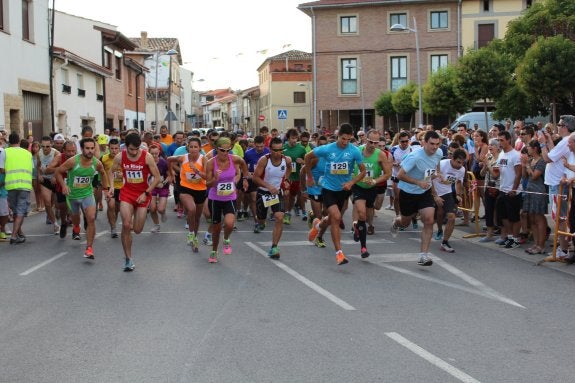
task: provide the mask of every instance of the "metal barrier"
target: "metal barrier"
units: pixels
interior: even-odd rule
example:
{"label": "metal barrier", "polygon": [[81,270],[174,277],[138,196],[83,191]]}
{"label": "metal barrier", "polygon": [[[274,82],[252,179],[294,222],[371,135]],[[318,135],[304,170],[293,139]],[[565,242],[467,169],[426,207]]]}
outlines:
{"label": "metal barrier", "polygon": [[464,190],[462,203],[459,209],[463,211],[474,212],[475,216],[475,233],[467,234],[462,237],[464,238],[469,238],[484,237],[486,234],[481,231],[479,223],[479,206],[480,204],[477,183],[477,181],[474,175],[471,171],[467,171],[466,174],[467,186]]}
{"label": "metal barrier", "polygon": [[[564,184],[559,184],[559,191],[557,197],[556,196],[557,201],[556,205],[557,205],[554,219],[555,223],[553,242],[553,249],[551,259],[547,259],[548,262],[556,262],[556,254],[559,236],[563,235],[569,237],[569,239],[573,238],[575,234],[568,231],[563,231],[559,230],[560,222],[562,218],[566,220],[567,230],[569,230],[569,219],[572,195],[572,184],[565,185],[569,188],[565,199],[563,193]],[[566,216],[562,217],[561,214],[561,206],[564,200],[566,199],[567,207],[567,211]],[[551,208],[553,209],[553,205]]]}

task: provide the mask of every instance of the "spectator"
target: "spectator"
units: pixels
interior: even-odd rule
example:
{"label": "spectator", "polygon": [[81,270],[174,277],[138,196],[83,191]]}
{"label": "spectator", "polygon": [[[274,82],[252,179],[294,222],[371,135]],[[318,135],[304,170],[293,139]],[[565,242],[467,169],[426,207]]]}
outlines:
{"label": "spectator", "polygon": [[546,240],[547,222],[545,216],[547,209],[548,198],[545,194],[546,190],[543,178],[546,165],[545,160],[541,158],[541,151],[540,142],[533,140],[527,144],[528,155],[521,155],[523,178],[528,179],[523,198],[523,212],[527,213],[527,217],[529,221],[532,232],[535,245],[525,250],[528,254],[543,254]]}
{"label": "spectator", "polygon": [[481,173],[485,178],[484,207],[487,230],[487,235],[478,241],[481,242],[488,242],[493,241],[496,226],[501,226],[500,218],[498,221],[498,225],[495,224],[495,210],[496,200],[499,194],[499,175],[498,159],[500,152],[500,147],[498,139],[492,138],[488,143],[489,153],[483,160],[484,165],[481,169]]}

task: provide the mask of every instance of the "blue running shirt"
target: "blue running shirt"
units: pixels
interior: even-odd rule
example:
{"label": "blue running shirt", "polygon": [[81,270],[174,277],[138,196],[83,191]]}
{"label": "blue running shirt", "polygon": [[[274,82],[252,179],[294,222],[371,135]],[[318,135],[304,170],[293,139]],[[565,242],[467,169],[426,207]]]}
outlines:
{"label": "blue running shirt", "polygon": [[335,142],[330,144],[324,145],[313,149],[314,154],[319,158],[325,159],[324,166],[324,176],[319,180],[319,185],[326,189],[333,191],[339,191],[343,190],[342,185],[352,179],[354,167],[362,163],[362,156],[360,150],[356,147],[350,144],[342,149]]}
{"label": "blue running shirt", "polygon": [[[418,180],[423,180],[429,177],[430,182],[431,184],[431,176],[436,174],[437,166],[442,158],[442,153],[439,149],[431,156],[427,155],[426,151],[423,149],[413,151],[405,156],[401,162],[401,166],[407,175]],[[399,189],[411,194],[423,194],[426,190],[423,189],[416,185],[400,180],[398,185]]]}

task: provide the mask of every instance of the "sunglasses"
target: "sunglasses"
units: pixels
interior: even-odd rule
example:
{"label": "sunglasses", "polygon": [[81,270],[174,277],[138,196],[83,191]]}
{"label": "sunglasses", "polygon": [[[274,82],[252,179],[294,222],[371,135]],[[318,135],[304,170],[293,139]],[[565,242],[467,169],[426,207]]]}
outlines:
{"label": "sunglasses", "polygon": [[46,147],[46,145],[42,145],[42,148],[51,148],[51,145],[47,145]]}
{"label": "sunglasses", "polygon": [[560,127],[565,127],[566,125],[562,123],[558,123],[557,126]]}
{"label": "sunglasses", "polygon": [[271,151],[276,152],[283,152],[283,148],[277,148],[273,149],[272,147]]}
{"label": "sunglasses", "polygon": [[229,149],[219,148],[217,149],[221,152],[226,152],[226,153],[232,150],[231,148]]}
{"label": "sunglasses", "polygon": [[410,141],[408,140],[400,140],[400,143],[407,143]]}
{"label": "sunglasses", "polygon": [[377,145],[379,144],[379,141],[367,140],[367,142],[372,144]]}

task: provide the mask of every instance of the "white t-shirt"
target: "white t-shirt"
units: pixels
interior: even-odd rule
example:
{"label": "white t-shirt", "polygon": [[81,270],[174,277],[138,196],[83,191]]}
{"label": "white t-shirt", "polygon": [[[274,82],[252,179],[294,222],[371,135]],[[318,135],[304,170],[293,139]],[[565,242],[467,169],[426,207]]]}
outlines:
{"label": "white t-shirt", "polygon": [[459,181],[463,182],[464,177],[466,171],[464,165],[459,169],[454,169],[451,165],[451,159],[445,159],[440,161],[440,170],[441,178],[437,178],[433,180],[434,187],[436,192],[438,196],[442,196],[448,194],[452,192],[452,185]]}
{"label": "white t-shirt", "polygon": [[513,184],[514,184],[516,175],[515,170],[515,166],[521,166],[520,152],[513,149],[508,152],[501,151],[497,162],[499,166],[500,174],[500,191],[507,193],[513,190]]}
{"label": "white t-shirt", "polygon": [[6,155],[5,150],[4,148],[0,147],[0,168],[5,168]]}
{"label": "white t-shirt", "polygon": [[[568,181],[569,180],[575,179],[575,172],[572,171],[566,167],[564,167],[564,174]],[[569,156],[568,154],[567,160],[569,164],[574,164],[575,162],[575,153],[574,153],[570,151]],[[549,165],[550,164],[546,165],[549,166]]]}
{"label": "white t-shirt", "polygon": [[547,163],[545,171],[545,179],[544,184],[551,186],[558,185],[564,173],[565,168],[561,160],[562,157],[568,157],[570,152],[568,145],[569,136],[567,136],[562,138],[560,142],[548,152],[549,159],[554,162]]}
{"label": "white t-shirt", "polygon": [[[404,150],[398,145],[395,145],[391,150],[392,157],[392,162],[396,162],[400,165],[403,158],[403,157],[413,151],[413,147],[409,146]],[[398,171],[399,173],[400,166],[392,166],[392,175],[393,177],[397,176]]]}

